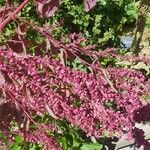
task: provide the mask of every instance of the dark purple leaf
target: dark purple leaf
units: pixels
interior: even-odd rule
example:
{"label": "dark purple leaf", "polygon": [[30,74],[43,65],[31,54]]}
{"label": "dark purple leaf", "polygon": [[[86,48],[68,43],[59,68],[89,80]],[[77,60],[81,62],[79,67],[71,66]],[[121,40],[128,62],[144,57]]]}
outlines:
{"label": "dark purple leaf", "polygon": [[56,55],[57,54],[60,52],[59,49],[60,46],[56,43],[52,41],[49,43],[51,43],[50,46],[52,54]]}
{"label": "dark purple leaf", "polygon": [[60,48],[61,44],[58,42],[54,40],[50,40],[50,41],[54,47],[59,48]]}
{"label": "dark purple leaf", "polygon": [[20,39],[19,38],[17,34],[15,35],[14,36],[11,40],[10,39],[7,43],[8,45],[10,49],[11,49],[15,52],[19,53],[23,53],[24,51],[24,45],[27,47],[29,44],[28,40],[23,37]]}
{"label": "dark purple leaf", "polygon": [[44,42],[38,45],[37,46],[35,49],[35,55],[38,56],[42,56],[44,51],[46,48],[46,43]]}
{"label": "dark purple leaf", "polygon": [[75,60],[76,56],[74,55],[69,51],[67,51],[67,59],[68,57],[69,61],[71,61],[71,62]]}
{"label": "dark purple leaf", "polygon": [[23,24],[18,25],[17,31],[18,35],[25,35],[26,31],[30,28],[29,27],[27,24],[23,23]]}
{"label": "dark purple leaf", "polygon": [[4,14],[4,18],[3,19],[10,15],[10,14],[14,9],[15,11],[15,7],[10,7],[6,8],[4,7],[6,6],[0,8],[0,20],[3,16]]}
{"label": "dark purple leaf", "polygon": [[96,6],[97,0],[84,0],[85,11],[87,12],[91,10],[92,8]]}
{"label": "dark purple leaf", "polygon": [[45,1],[47,0],[41,1],[38,0],[37,3],[37,11],[40,16],[44,18],[48,18],[52,16],[58,8],[59,8],[60,4],[59,0],[55,0],[47,1],[49,0]]}

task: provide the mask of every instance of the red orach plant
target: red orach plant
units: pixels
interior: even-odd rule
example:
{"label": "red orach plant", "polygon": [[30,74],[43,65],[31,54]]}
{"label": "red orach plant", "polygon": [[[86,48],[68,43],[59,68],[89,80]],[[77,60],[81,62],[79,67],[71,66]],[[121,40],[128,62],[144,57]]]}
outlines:
{"label": "red orach plant", "polygon": [[[0,90],[1,94],[0,115],[6,114],[1,118],[0,127],[1,131],[11,140],[12,133],[22,135],[26,141],[45,143],[45,149],[61,149],[61,148],[54,137],[48,135],[46,130],[57,131],[57,128],[51,124],[47,124],[45,125],[35,122],[31,115],[35,114],[41,116],[48,112],[50,116],[55,119],[66,120],[73,126],[77,126],[85,132],[87,136],[94,136],[97,138],[106,133],[110,136],[120,136],[125,133],[127,133],[129,137],[134,137],[139,145],[144,144],[147,146],[147,142],[143,141],[144,137],[139,140],[136,135],[141,135],[141,133],[134,128],[136,122],[149,121],[149,116],[145,115],[143,108],[147,108],[147,113],[150,112],[149,105],[144,104],[143,95],[150,95],[150,90],[149,81],[142,72],[131,69],[109,67],[106,69],[102,68],[96,60],[102,57],[118,57],[116,58],[132,61],[140,60],[150,64],[150,59],[143,57],[128,57],[119,55],[112,49],[108,49],[102,52],[92,51],[80,47],[75,39],[71,44],[63,45],[61,42],[54,39],[45,31],[39,27],[34,28],[49,40],[54,47],[62,50],[67,55],[66,57],[72,56],[79,58],[87,67],[91,69],[91,72],[87,73],[75,70],[65,66],[65,64],[47,56],[33,56],[26,54],[19,54],[9,49],[4,49],[0,48]],[[36,0],[38,14],[39,13],[42,17],[50,17],[58,8],[60,4],[59,1],[42,1]],[[29,2],[25,0],[13,13],[4,20],[0,26],[1,31],[7,23]],[[88,11],[95,6],[96,2],[97,1],[85,0],[85,9]],[[93,63],[89,63],[81,58],[78,54],[78,50],[85,55],[93,58]],[[18,124],[18,130],[10,131],[10,129],[12,118],[14,118]],[[33,123],[36,127],[36,129],[30,130]],[[7,108],[8,112],[4,112],[4,108]],[[65,61],[65,57],[63,57],[63,61]]]}

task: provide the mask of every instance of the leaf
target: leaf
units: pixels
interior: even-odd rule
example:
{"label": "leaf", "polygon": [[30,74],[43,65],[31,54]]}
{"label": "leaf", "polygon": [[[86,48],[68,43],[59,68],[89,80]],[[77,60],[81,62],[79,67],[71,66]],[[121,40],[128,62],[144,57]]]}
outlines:
{"label": "leaf", "polygon": [[132,62],[126,61],[122,61],[120,62],[116,62],[117,65],[127,66],[131,66],[132,64]]}
{"label": "leaf", "polygon": [[35,52],[34,52],[36,56],[42,56],[44,51],[46,48],[44,41],[43,43],[38,44],[36,48],[35,47]]}
{"label": "leaf", "polygon": [[[150,56],[150,47],[148,46],[149,47],[144,47],[141,52],[141,54],[146,56]],[[148,42],[148,41],[147,40],[147,42]]]}
{"label": "leaf", "polygon": [[15,34],[11,39],[7,41],[8,47],[9,45],[9,48],[15,52],[19,53],[23,53],[25,50],[27,46],[28,48],[29,43],[28,39],[21,35]]}
{"label": "leaf", "polygon": [[53,54],[55,55],[59,53],[60,51],[59,52],[60,44],[56,42],[53,40],[51,40],[50,43],[51,43],[50,46],[52,53]]}
{"label": "leaf", "polygon": [[26,31],[30,28],[29,27],[26,23],[21,23],[23,24],[18,25],[17,30],[18,35],[25,35]]}
{"label": "leaf", "polygon": [[23,138],[20,136],[16,136],[15,138],[16,144],[21,144],[23,142]]}
{"label": "leaf", "polygon": [[150,72],[150,67],[144,63],[143,62],[139,62],[139,63],[133,66],[132,68],[140,70],[141,69],[147,70],[146,71],[148,75]]}
{"label": "leaf", "polygon": [[9,16],[11,12],[15,10],[17,8],[15,7],[7,7],[7,9],[4,5],[4,7],[1,7],[0,10],[0,20],[3,16],[4,14],[4,18],[3,19]]}
{"label": "leaf", "polygon": [[70,62],[72,62],[76,59],[75,55],[74,55],[69,51],[67,51],[67,58],[68,58]]}
{"label": "leaf", "polygon": [[96,6],[97,0],[84,0],[84,5],[86,13],[87,12],[89,11]]}
{"label": "leaf", "polygon": [[48,18],[51,17],[60,6],[60,1],[58,0],[50,0],[52,1],[44,0],[42,1],[38,0],[37,3],[37,11],[40,16],[44,18]]}
{"label": "leaf", "polygon": [[83,147],[82,145],[81,150],[101,150],[102,149],[102,145],[97,143],[92,143],[90,144],[83,144]]}

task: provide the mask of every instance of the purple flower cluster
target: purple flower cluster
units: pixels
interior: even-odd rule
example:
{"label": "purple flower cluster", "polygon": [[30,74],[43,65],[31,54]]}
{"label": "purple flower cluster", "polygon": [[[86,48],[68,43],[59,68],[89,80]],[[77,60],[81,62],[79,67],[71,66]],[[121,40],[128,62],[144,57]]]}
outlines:
{"label": "purple flower cluster", "polygon": [[0,71],[5,79],[5,83],[0,88],[3,89],[6,94],[6,101],[17,104],[26,116],[26,112],[35,113],[40,116],[46,112],[55,119],[67,120],[71,124],[79,127],[89,136],[99,137],[107,132],[111,135],[116,135],[120,136],[125,130],[130,135],[132,132],[135,121],[134,112],[142,107],[142,102],[141,97],[145,94],[149,94],[144,87],[146,80],[142,73],[134,70],[119,68],[108,68],[107,71],[109,75],[109,78],[116,90],[114,91],[101,71],[97,72],[96,76],[91,73],[86,73],[72,69],[68,67],[65,67],[55,60],[41,57],[24,55],[19,55],[9,50],[0,49]]}

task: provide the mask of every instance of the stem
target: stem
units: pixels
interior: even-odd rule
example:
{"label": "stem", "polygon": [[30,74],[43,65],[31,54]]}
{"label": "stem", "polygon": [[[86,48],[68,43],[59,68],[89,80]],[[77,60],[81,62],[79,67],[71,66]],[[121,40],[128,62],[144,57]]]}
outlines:
{"label": "stem", "polygon": [[3,13],[1,18],[1,22],[2,22],[4,18],[6,13],[6,9],[8,4],[8,0],[7,0],[5,4]]}
{"label": "stem", "polygon": [[20,10],[24,8],[24,7],[29,1],[30,0],[26,0],[21,4],[20,4],[14,12],[1,23],[0,28],[0,33],[6,25],[12,20],[14,19],[16,15],[20,12]]}

